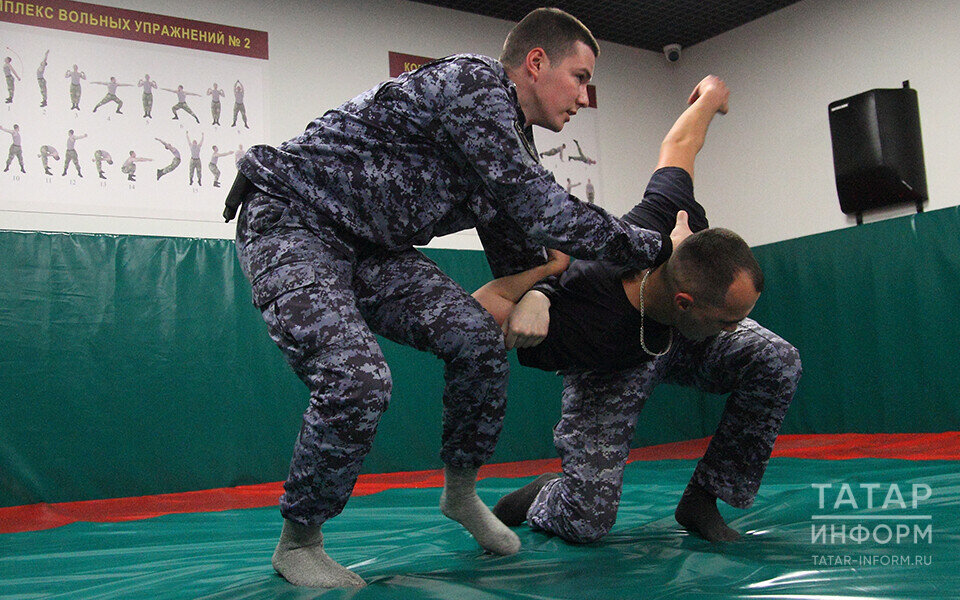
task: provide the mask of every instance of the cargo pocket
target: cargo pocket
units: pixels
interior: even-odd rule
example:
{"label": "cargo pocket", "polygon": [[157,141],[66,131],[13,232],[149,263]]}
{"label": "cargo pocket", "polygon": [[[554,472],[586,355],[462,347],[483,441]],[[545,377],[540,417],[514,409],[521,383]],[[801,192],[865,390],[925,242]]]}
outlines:
{"label": "cargo pocket", "polygon": [[298,262],[281,265],[262,274],[252,283],[253,299],[254,304],[262,310],[271,302],[283,294],[314,284],[317,280],[317,273],[312,263],[306,262]]}
{"label": "cargo pocket", "polygon": [[263,194],[259,194],[247,201],[245,208],[247,228],[258,233],[264,233],[280,225],[295,227],[299,224],[289,205],[277,199]]}

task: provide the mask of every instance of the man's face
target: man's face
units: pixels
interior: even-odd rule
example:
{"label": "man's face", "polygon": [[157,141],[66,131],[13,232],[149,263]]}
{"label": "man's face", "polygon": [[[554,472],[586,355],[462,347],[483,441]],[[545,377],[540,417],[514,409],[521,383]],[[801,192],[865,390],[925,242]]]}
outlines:
{"label": "man's face", "polygon": [[687,309],[679,313],[677,329],[685,338],[698,341],[717,335],[722,331],[734,332],[741,321],[748,316],[759,298],[759,293],[755,290],[752,280],[746,271],[741,271],[727,290],[723,307],[717,307],[701,302],[696,302]]}
{"label": "man's face", "polygon": [[576,41],[569,53],[556,64],[552,64],[545,56],[542,60],[538,76],[533,86],[532,106],[523,108],[529,123],[536,124],[552,131],[559,132],[567,121],[582,107],[588,105],[587,85],[593,74],[596,58],[589,46],[580,41]]}

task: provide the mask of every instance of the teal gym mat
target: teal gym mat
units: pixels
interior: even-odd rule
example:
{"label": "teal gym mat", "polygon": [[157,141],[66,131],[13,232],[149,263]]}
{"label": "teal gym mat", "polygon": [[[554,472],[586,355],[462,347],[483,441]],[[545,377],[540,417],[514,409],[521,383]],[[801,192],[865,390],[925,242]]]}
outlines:
{"label": "teal gym mat", "polygon": [[[627,466],[620,516],[611,534],[596,544],[572,545],[523,525],[516,529],[524,545],[517,555],[502,558],[483,553],[463,529],[438,513],[439,489],[395,489],[351,500],[343,514],[324,525],[328,553],[369,581],[364,590],[315,590],[293,587],[273,572],[269,562],[282,521],[276,508],[168,515],[146,520],[115,523],[77,523],[49,530],[0,535],[0,597],[7,599],[328,599],[580,599],[769,598],[795,599],[956,598],[960,593],[960,464],[956,461],[915,461],[884,459],[826,460],[775,458],[771,462],[755,505],[746,511],[720,506],[729,524],[744,535],[739,542],[713,544],[687,534],[673,521],[673,510],[696,464],[691,460],[638,461]],[[532,479],[484,479],[478,484],[482,499],[491,505],[502,495]]]}

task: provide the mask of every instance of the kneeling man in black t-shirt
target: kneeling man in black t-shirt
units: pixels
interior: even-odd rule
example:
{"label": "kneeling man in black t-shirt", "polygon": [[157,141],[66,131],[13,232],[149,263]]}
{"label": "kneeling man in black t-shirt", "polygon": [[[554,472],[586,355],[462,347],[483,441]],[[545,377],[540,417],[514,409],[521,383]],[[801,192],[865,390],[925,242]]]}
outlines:
{"label": "kneeling man in black t-shirt", "polygon": [[473,295],[503,324],[507,347],[517,347],[521,364],[563,374],[562,418],[554,430],[555,444],[562,460],[563,474],[547,474],[501,499],[493,511],[506,525],[515,526],[528,519],[533,526],[573,542],[588,543],[607,535],[615,520],[622,488],[622,479],[638,414],[655,386],[661,382],[690,386],[712,393],[729,395],[720,423],[677,507],[675,518],[686,530],[712,541],[731,541],[740,536],[723,521],[716,507],[717,497],[738,509],[751,506],[802,370],[798,353],[790,344],[747,317],[763,289],[763,274],[745,241],[727,229],[709,229],[705,214],[693,195],[693,165],[714,114],[726,112],[729,93],[723,81],[710,75],[690,95],[689,105],[662,142],[659,163],[641,202],[624,217],[627,222],[671,236],[675,250],[666,263],[638,272],[595,261],[577,261],[568,267],[568,258],[551,250],[547,265],[489,283]]}

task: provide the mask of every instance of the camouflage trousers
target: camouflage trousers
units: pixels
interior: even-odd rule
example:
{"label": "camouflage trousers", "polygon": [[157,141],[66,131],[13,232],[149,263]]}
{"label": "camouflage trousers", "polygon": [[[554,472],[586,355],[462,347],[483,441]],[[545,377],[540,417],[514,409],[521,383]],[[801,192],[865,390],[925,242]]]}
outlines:
{"label": "camouflage trousers", "polygon": [[79,108],[79,104],[82,90],[80,84],[71,84],[69,90],[72,106],[71,108]]}
{"label": "camouflage trousers", "polygon": [[609,532],[615,521],[622,490],[623,475],[637,418],[652,390],[661,382],[693,387],[715,394],[729,394],[720,422],[704,456],[697,465],[692,480],[734,507],[747,508],[753,503],[775,441],[801,375],[799,354],[789,343],[748,318],[735,330],[698,342],[675,338],[673,351],[636,369],[613,372],[565,371],[561,419],[554,429],[554,441],[563,465],[563,477],[547,482],[526,514],[531,524],[571,542],[586,543],[598,540]]}
{"label": "camouflage trousers", "polygon": [[173,119],[179,119],[177,111],[180,110],[184,110],[188,114],[195,118],[199,122],[198,118],[186,102],[179,102],[172,106]]}
{"label": "camouflage trousers", "polygon": [[124,103],[114,94],[107,93],[101,101],[96,104],[92,112],[96,112],[97,109],[106,104],[112,102],[117,104],[116,111],[119,113]]}
{"label": "camouflage trousers", "polygon": [[236,126],[237,120],[238,115],[242,116],[243,122],[246,127],[247,123],[247,117],[244,104],[242,103],[235,103],[233,111],[233,122],[231,126]]}
{"label": "camouflage trousers", "polygon": [[193,182],[194,175],[196,175],[198,185],[201,183],[202,165],[200,158],[191,158],[189,165],[189,180],[191,185]]}
{"label": "camouflage trousers", "polygon": [[142,96],[142,103],[144,111],[144,117],[152,117],[151,113],[153,104],[153,93],[143,93]]}
{"label": "camouflage trousers", "polygon": [[181,162],[181,158],[178,156],[174,156],[171,163],[165,167],[157,170],[157,179],[159,179],[163,176],[168,174],[177,168]]}
{"label": "camouflage trousers", "polygon": [[221,103],[218,101],[212,101],[211,106],[212,124],[219,124],[219,120],[221,112]]}
{"label": "camouflage trousers", "polygon": [[389,251],[374,249],[310,213],[299,212],[283,200],[256,191],[248,195],[238,218],[237,249],[242,269],[251,282],[255,304],[261,309],[269,334],[310,392],[310,402],[303,416],[280,506],[284,518],[315,526],[343,511],[390,397],[392,385],[389,369],[374,334],[436,355],[445,362],[441,458],[445,464],[463,468],[478,467],[491,457],[503,423],[508,367],[501,331],[494,320],[475,300],[416,249]]}
{"label": "camouflage trousers", "polygon": [[65,176],[67,172],[69,165],[73,163],[79,176],[80,172],[80,168],[77,151],[69,149],[65,151],[64,162],[63,175]]}
{"label": "camouflage trousers", "polygon": [[5,170],[10,168],[9,167],[14,158],[18,160],[21,171],[24,169],[23,162],[22,149],[21,145],[15,144],[10,144],[12,145],[9,147],[8,156],[6,161]]}

